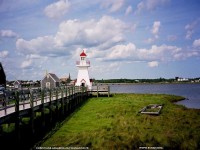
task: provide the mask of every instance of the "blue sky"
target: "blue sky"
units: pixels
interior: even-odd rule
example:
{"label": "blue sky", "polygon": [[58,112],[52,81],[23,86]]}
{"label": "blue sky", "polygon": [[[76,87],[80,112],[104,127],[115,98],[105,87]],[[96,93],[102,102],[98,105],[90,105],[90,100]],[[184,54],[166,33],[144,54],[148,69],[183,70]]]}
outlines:
{"label": "blue sky", "polygon": [[4,67],[8,80],[38,80],[42,79],[46,71],[54,73],[59,77],[64,77],[70,75],[74,80],[77,75],[76,61],[79,60],[79,55],[84,49],[91,64],[89,72],[91,78],[99,79],[122,78],[140,79],[141,78],[173,78],[177,76],[189,78],[200,77],[200,10],[200,0],[133,0],[93,0],[33,0],[29,1],[25,0],[0,0],[0,60]]}

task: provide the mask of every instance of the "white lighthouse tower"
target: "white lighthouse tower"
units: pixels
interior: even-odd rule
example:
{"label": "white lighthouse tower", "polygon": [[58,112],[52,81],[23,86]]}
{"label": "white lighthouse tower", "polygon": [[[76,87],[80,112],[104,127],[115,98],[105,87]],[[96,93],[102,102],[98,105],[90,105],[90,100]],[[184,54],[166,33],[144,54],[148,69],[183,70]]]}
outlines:
{"label": "white lighthouse tower", "polygon": [[84,51],[84,49],[80,55],[80,61],[78,61],[77,60],[76,65],[78,68],[78,73],[77,80],[75,85],[78,86],[84,86],[88,88],[90,91],[92,87],[92,82],[91,84],[88,71],[88,67],[90,67],[90,61],[86,60],[86,56],[87,56]]}

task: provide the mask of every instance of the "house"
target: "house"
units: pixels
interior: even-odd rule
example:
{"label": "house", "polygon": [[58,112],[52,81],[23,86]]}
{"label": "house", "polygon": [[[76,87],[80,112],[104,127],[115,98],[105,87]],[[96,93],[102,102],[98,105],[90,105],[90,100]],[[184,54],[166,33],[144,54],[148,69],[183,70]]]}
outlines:
{"label": "house", "polygon": [[0,85],[4,87],[6,87],[6,76],[2,65],[0,61]]}
{"label": "house", "polygon": [[60,85],[60,80],[59,79],[55,74],[51,73],[47,73],[43,79],[41,81],[41,87],[42,89],[45,88],[51,89],[57,87],[61,86]]}
{"label": "house", "polygon": [[19,89],[22,88],[22,83],[20,81],[16,80],[13,84],[13,85],[15,89]]}

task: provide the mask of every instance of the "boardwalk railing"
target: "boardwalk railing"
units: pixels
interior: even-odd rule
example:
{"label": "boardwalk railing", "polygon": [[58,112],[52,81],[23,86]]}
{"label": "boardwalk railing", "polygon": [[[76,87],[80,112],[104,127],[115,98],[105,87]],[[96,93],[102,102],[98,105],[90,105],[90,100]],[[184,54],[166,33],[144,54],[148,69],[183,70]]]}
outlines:
{"label": "boardwalk railing", "polygon": [[19,116],[22,116],[28,113],[29,113],[30,109],[34,109],[32,110],[35,111],[44,107],[61,104],[64,110],[64,105],[68,104],[73,105],[74,108],[75,106],[78,98],[82,97],[87,95],[87,91],[88,90],[83,87],[76,87],[72,86],[74,87],[66,87],[51,89],[30,89],[7,92],[6,92],[4,97],[1,96],[0,101],[0,125],[10,119],[10,116],[14,116],[15,113],[19,113]]}
{"label": "boardwalk railing", "polygon": [[110,94],[110,87],[107,85],[94,85],[96,86],[92,86],[92,91],[91,89],[90,94],[95,95],[98,97],[100,95],[107,95],[109,98]]}

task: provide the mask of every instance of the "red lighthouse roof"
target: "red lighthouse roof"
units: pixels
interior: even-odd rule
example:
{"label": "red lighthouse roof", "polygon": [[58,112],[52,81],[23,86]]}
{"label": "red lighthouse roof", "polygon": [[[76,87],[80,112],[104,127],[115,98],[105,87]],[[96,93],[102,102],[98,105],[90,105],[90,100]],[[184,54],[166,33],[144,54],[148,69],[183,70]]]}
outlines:
{"label": "red lighthouse roof", "polygon": [[83,52],[79,55],[81,56],[85,56],[83,57],[87,56],[84,51],[83,49]]}

